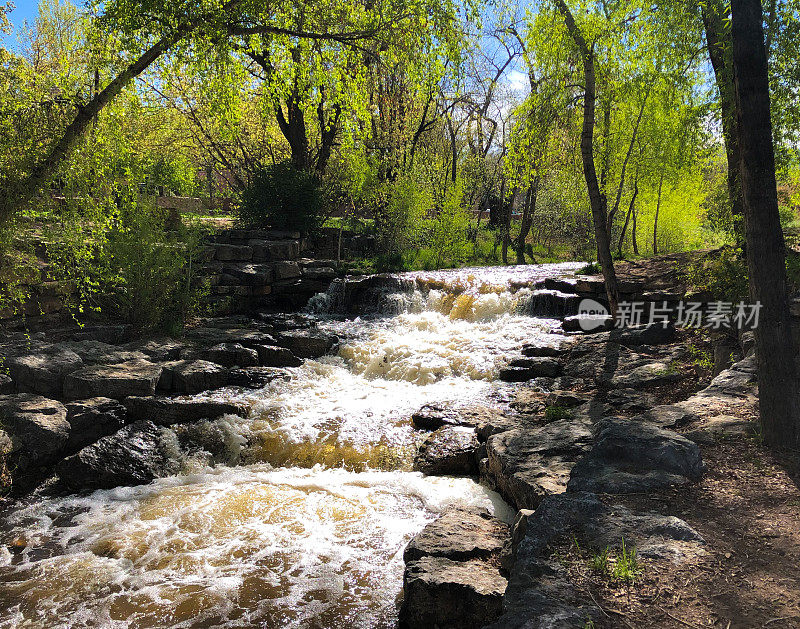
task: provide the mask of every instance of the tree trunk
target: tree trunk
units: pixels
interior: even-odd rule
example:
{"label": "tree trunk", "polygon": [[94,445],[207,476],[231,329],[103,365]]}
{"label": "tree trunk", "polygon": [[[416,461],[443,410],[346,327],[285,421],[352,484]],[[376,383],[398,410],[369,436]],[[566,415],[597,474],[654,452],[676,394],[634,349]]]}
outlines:
{"label": "tree trunk", "polygon": [[635,255],[639,255],[639,252],[637,238],[637,212],[635,206],[632,215],[632,230],[631,235],[633,251]]}
{"label": "tree trunk", "polygon": [[662,196],[663,179],[664,179],[663,172],[660,178],[658,190],[657,203],[654,220],[653,239],[653,255],[658,255],[657,237],[657,233],[658,221]]}
{"label": "tree trunk", "polygon": [[723,0],[711,0],[700,4],[706,39],[706,44],[716,83],[720,96],[720,113],[727,160],[727,188],[737,242],[740,246],[744,244],[743,207],[742,192],[739,179],[739,170],[740,154],[735,106],[734,77],[727,10]]}
{"label": "tree trunk", "polygon": [[800,446],[800,390],[797,379],[793,341],[787,299],[785,259],[785,244],[779,218],[771,124],[768,72],[762,25],[762,10],[760,0],[732,0],[732,30],[735,97],[740,158],[740,172],[747,243],[747,258],[751,299],[761,305],[759,323],[755,330],[759,391],[759,402],[763,439],[768,445],[781,448],[795,448]]}
{"label": "tree trunk", "polygon": [[583,122],[581,136],[581,153],[584,175],[590,200],[598,257],[604,278],[607,297],[612,316],[616,317],[619,294],[618,284],[610,248],[610,241],[607,226],[607,199],[598,182],[594,158],[594,149],[593,145],[595,117],[596,93],[596,80],[593,51],[589,47],[564,0],[556,0],[556,6],[563,15],[568,32],[578,48],[582,57],[585,85],[583,108]]}
{"label": "tree trunk", "polygon": [[635,203],[638,192],[638,182],[634,180],[634,188],[625,221],[619,237],[618,246],[618,258],[622,258],[622,249],[625,236],[631,217],[634,211]]}
{"label": "tree trunk", "polygon": [[520,225],[520,231],[517,240],[516,254],[517,264],[525,264],[525,248],[526,240],[530,231],[536,206],[540,176],[536,175],[532,184],[529,188],[527,193]]}

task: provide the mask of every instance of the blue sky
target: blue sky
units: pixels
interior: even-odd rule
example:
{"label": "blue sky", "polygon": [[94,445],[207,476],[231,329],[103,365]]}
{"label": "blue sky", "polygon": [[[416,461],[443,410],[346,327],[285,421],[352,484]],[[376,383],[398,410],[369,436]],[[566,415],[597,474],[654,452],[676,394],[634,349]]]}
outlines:
{"label": "blue sky", "polygon": [[[22,26],[23,22],[26,20],[31,24],[37,14],[38,0],[12,0],[15,7],[9,16],[15,30]],[[0,37],[2,45],[7,48],[17,48],[18,42],[16,31],[10,34]]]}

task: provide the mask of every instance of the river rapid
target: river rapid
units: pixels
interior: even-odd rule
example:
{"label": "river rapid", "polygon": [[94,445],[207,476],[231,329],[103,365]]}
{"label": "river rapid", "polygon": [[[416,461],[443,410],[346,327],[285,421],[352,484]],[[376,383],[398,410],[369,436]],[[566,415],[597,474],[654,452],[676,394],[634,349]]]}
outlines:
{"label": "river rapid", "polygon": [[291,380],[277,380],[261,390],[224,389],[207,395],[249,403],[248,418],[228,416],[193,427],[225,444],[222,453],[183,449],[178,434],[165,429],[183,473],[142,486],[57,497],[34,496],[5,510],[0,521],[0,627],[394,627],[402,585],[403,549],[411,537],[450,506],[483,506],[507,521],[514,515],[498,496],[469,478],[427,477],[412,471],[413,454],[423,435],[413,429],[409,416],[425,403],[501,405],[508,396],[509,387],[495,380],[497,372],[526,343],[557,343],[556,320],[530,316],[531,289],[519,287],[541,278],[569,276],[577,265],[566,264],[402,274],[414,289],[376,296],[376,314],[353,319],[336,316],[337,286],[313,298],[308,307],[321,317],[319,327],[341,337],[338,353],[293,368]]}

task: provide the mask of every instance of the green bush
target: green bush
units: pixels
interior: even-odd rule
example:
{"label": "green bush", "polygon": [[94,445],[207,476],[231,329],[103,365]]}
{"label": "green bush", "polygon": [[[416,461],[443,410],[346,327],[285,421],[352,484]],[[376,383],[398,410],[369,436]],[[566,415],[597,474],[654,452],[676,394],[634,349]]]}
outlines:
{"label": "green bush", "polygon": [[311,234],[318,230],[324,221],[324,196],[320,180],[316,175],[296,168],[289,162],[280,162],[258,171],[253,177],[248,187],[244,190],[238,212],[239,220],[247,226],[266,227],[299,231],[304,234]]}
{"label": "green bush", "polygon": [[139,330],[160,330],[174,334],[197,312],[204,289],[197,277],[202,234],[199,228],[181,225],[176,231],[166,231],[167,212],[158,208],[143,207],[133,204],[122,212],[119,223],[109,233],[104,255],[105,276],[102,283],[105,287],[100,300],[103,311],[134,325]]}
{"label": "green bush", "polygon": [[747,299],[748,293],[748,283],[747,264],[740,249],[729,246],[725,246],[719,250],[717,255],[700,258],[691,264],[685,274],[690,291],[696,293],[707,293],[711,298],[728,302],[736,302]]}

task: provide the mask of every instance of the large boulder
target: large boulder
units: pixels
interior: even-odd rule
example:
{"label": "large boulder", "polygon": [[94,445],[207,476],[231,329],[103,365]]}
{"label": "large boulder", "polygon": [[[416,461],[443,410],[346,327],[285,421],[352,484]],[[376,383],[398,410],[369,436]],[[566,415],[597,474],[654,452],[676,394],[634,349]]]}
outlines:
{"label": "large boulder", "polygon": [[250,368],[232,369],[228,372],[227,379],[227,385],[248,388],[261,388],[276,380],[282,380],[287,381],[291,379],[291,374],[284,369],[272,367],[248,367]]}
{"label": "large boulder", "polygon": [[228,369],[215,363],[203,360],[182,360],[164,364],[162,376],[158,383],[158,388],[167,391],[190,394],[194,394],[209,390],[217,389],[226,386],[228,379]]}
{"label": "large boulder", "polygon": [[198,398],[186,398],[158,396],[154,397],[142,397],[130,396],[124,402],[131,420],[145,420],[161,426],[168,426],[178,423],[194,422],[203,419],[211,419],[230,414],[242,417],[247,415],[249,409],[247,404],[212,399]]}
{"label": "large boulder", "polygon": [[417,428],[425,430],[434,430],[446,426],[461,426],[476,427],[495,418],[501,411],[478,405],[458,407],[446,404],[426,404],[413,414],[411,418],[413,425]]}
{"label": "large boulder", "polygon": [[120,486],[129,486],[149,483],[156,478],[177,473],[179,469],[179,463],[173,456],[175,445],[171,440],[174,436],[150,422],[139,421],[125,427],[114,434],[103,438],[60,462],[56,469],[64,486],[74,491],[108,489]]}
{"label": "large boulder", "polygon": [[259,366],[259,352],[254,349],[244,347],[239,343],[220,343],[209,348],[206,352],[206,358],[211,362],[219,364],[228,367],[238,366],[241,367]]}
{"label": "large boulder", "polygon": [[457,561],[464,561],[472,559],[490,559],[499,556],[510,537],[509,526],[497,518],[484,511],[472,511],[460,509],[455,509],[447,512],[428,525],[408,543],[404,552],[404,559],[407,563],[426,556],[443,557]]}
{"label": "large boulder", "polygon": [[477,475],[478,469],[478,461],[477,454],[480,446],[474,430],[470,428],[449,426],[438,429],[429,435],[422,444],[414,461],[414,469],[429,475]]}
{"label": "large boulder", "polygon": [[244,346],[253,348],[258,345],[274,345],[275,341],[274,337],[263,331],[250,328],[242,328],[234,327],[230,328],[220,327],[203,327],[201,328],[195,328],[187,331],[186,336],[191,340],[206,346],[211,346],[223,343],[237,343]]}
{"label": "large boulder", "polygon": [[96,340],[84,340],[65,343],[64,346],[78,355],[86,365],[101,364],[109,364],[120,363],[132,360],[144,360],[148,359],[148,355],[135,349],[122,348]]}
{"label": "large boulder", "polygon": [[5,364],[19,391],[35,393],[46,396],[61,397],[64,391],[64,383],[66,376],[80,369],[84,366],[80,356],[70,349],[57,345],[47,345],[35,343],[30,346],[30,351],[25,351],[13,356],[6,357]]}
{"label": "large boulder", "polygon": [[0,396],[0,425],[10,440],[11,446],[7,455],[8,467],[23,472],[31,468],[52,462],[62,453],[70,437],[70,425],[67,419],[67,409],[60,402],[29,393]]}
{"label": "large boulder", "polygon": [[559,376],[562,370],[562,366],[560,362],[553,358],[539,357],[513,359],[506,368],[501,369],[498,376],[500,380],[508,382],[522,382],[538,377],[554,377]]}
{"label": "large boulder", "polygon": [[338,337],[315,330],[287,330],[280,333],[278,337],[278,344],[288,349],[295,355],[301,358],[316,358],[324,355],[331,351],[338,342]]}
{"label": "large boulder", "polygon": [[480,559],[459,562],[444,557],[426,556],[407,564],[404,575],[404,598],[400,613],[399,623],[401,628],[436,627],[440,629],[477,629],[495,620],[502,612],[503,595],[507,582],[496,566]]}
{"label": "large boulder", "polygon": [[105,436],[113,434],[127,423],[128,419],[125,406],[117,400],[104,397],[97,397],[66,403],[67,419],[70,425],[70,435],[65,449],[66,453],[73,453]]}
{"label": "large boulder", "polygon": [[64,396],[71,400],[103,396],[118,399],[133,395],[153,395],[161,375],[162,366],[145,360],[138,359],[111,365],[98,365],[84,368],[68,375],[64,382]]}
{"label": "large boulder", "polygon": [[267,367],[299,367],[303,362],[288,349],[283,347],[271,345],[259,345],[254,347],[257,352],[260,365]]}
{"label": "large boulder", "polygon": [[704,472],[700,451],[696,443],[672,431],[639,421],[618,419],[606,419],[599,423],[595,443],[588,455],[581,459],[573,469],[567,487],[568,491],[589,491],[599,493],[634,493],[645,492],[698,481]]}
{"label": "large boulder", "polygon": [[518,428],[499,433],[489,437],[486,444],[487,458],[481,465],[481,477],[491,487],[499,491],[506,500],[518,508],[535,508],[545,496],[565,491],[570,474],[577,461],[587,452],[593,440],[593,433],[590,421],[582,418],[558,420],[538,428]]}

